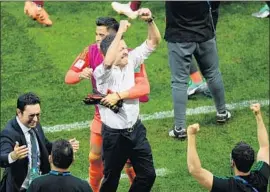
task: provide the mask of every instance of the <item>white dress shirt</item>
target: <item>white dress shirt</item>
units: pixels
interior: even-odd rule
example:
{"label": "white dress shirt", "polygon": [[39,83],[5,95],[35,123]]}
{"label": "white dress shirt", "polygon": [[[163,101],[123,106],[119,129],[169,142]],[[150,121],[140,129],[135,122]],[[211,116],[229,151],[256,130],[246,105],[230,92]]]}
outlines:
{"label": "white dress shirt", "polygon": [[[29,185],[30,177],[30,173],[32,166],[31,152],[32,146],[30,138],[30,134],[29,132],[31,129],[22,124],[17,116],[16,115],[16,119],[19,125],[23,132],[27,143],[28,151],[28,170],[27,175],[22,185],[22,187],[26,189],[28,188],[30,184]],[[11,158],[11,152],[8,156],[8,160],[10,164],[16,161]],[[40,154],[39,145],[36,137],[37,149],[38,153],[38,157],[40,158]],[[20,142],[19,145],[20,146],[21,146]],[[39,161],[40,163],[40,160]]]}
{"label": "white dress shirt", "polygon": [[[121,69],[117,66],[113,66],[109,69],[105,69],[103,63],[97,67],[93,73],[94,77],[96,80],[97,90],[103,94],[107,94],[109,90],[113,92],[118,92],[127,91],[135,85],[135,80],[134,75],[135,69],[141,65],[148,56],[155,50],[149,47],[146,42],[145,42],[138,47],[128,53],[128,63],[125,67]],[[132,127],[136,122],[139,116],[139,99],[127,99],[123,101],[123,106],[118,113],[115,113],[110,109],[101,105],[98,105],[101,117],[101,121],[106,125],[112,128],[117,129],[123,129]]]}

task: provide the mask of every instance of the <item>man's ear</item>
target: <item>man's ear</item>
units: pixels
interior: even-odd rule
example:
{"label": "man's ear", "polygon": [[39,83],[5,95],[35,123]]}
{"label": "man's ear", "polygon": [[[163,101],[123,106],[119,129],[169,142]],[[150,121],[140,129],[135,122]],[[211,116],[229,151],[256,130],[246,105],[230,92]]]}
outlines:
{"label": "man's ear", "polygon": [[18,115],[22,113],[20,109],[17,108],[16,111],[17,116]]}
{"label": "man's ear", "polygon": [[52,164],[52,156],[50,154],[48,158],[50,164],[51,162]]}
{"label": "man's ear", "polygon": [[235,164],[232,158],[230,164],[231,168],[233,168]]}

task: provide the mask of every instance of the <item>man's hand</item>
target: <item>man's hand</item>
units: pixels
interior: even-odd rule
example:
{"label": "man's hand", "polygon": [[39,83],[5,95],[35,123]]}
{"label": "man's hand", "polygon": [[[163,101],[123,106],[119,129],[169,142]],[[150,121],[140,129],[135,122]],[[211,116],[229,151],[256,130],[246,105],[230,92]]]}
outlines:
{"label": "man's hand", "polygon": [[90,79],[92,75],[93,71],[93,69],[91,68],[86,67],[86,69],[85,67],[81,73],[80,72],[79,78],[82,79]]}
{"label": "man's hand", "polygon": [[128,21],[129,20],[120,20],[118,32],[121,33],[125,33],[127,30],[131,25]]}
{"label": "man's hand", "polygon": [[112,105],[111,106],[116,104],[121,98],[120,97],[117,93],[111,93],[113,94],[109,94],[101,100],[101,103],[106,106]]}
{"label": "man's hand", "polygon": [[72,139],[69,140],[69,141],[73,149],[74,153],[76,153],[78,151],[79,147],[79,141],[74,138]]}
{"label": "man's hand", "polygon": [[194,124],[193,124],[189,126],[188,125],[187,134],[189,135],[193,135],[198,134],[196,133],[200,130],[199,125],[198,123]]}
{"label": "man's hand", "polygon": [[11,157],[13,160],[22,159],[28,156],[28,147],[27,149],[26,145],[19,146],[19,144],[16,140],[16,143],[14,147],[14,149],[11,153],[11,155],[10,153]]}
{"label": "man's hand", "polygon": [[250,107],[254,114],[256,115],[260,114],[260,104],[258,103],[254,103],[256,104],[252,104]]}
{"label": "man's hand", "polygon": [[152,14],[150,10],[147,8],[142,8],[138,10],[138,14],[142,20],[147,21],[152,18]]}

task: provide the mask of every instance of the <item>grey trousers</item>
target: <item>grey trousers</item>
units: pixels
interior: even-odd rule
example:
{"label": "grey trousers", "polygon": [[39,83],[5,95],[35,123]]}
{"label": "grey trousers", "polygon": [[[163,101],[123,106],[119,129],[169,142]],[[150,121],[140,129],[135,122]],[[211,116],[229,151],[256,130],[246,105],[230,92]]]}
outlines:
{"label": "grey trousers", "polygon": [[224,87],[221,74],[219,70],[218,56],[215,38],[201,43],[192,42],[178,43],[174,43],[168,42],[167,46],[168,46],[169,63],[171,71],[171,83],[173,100],[174,108],[174,119],[176,127],[186,128],[185,120],[186,113],[187,95],[188,79],[190,71],[190,67],[192,60],[192,55],[194,55],[199,67],[202,74],[206,80],[211,93],[212,94],[217,112],[221,113],[225,111],[225,104]]}

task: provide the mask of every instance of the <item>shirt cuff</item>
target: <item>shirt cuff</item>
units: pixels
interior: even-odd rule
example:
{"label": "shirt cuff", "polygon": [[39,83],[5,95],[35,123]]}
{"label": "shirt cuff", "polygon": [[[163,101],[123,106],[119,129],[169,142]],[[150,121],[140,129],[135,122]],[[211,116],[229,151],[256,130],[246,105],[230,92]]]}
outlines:
{"label": "shirt cuff", "polygon": [[143,44],[144,47],[146,47],[144,48],[148,50],[148,52],[152,52],[156,49],[154,48],[152,48],[147,45],[147,39]]}
{"label": "shirt cuff", "polygon": [[11,153],[13,152],[10,152],[8,156],[8,163],[11,164],[17,160],[13,160],[11,157]]}

